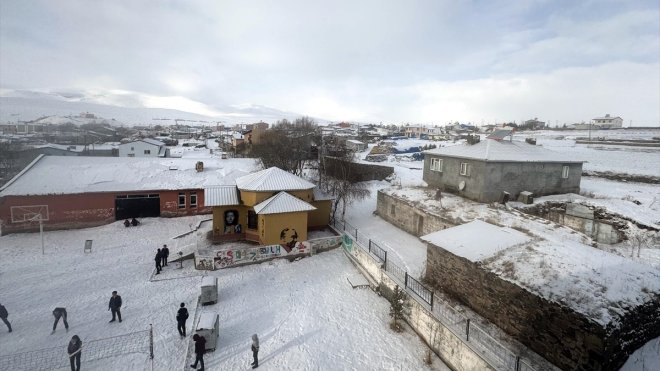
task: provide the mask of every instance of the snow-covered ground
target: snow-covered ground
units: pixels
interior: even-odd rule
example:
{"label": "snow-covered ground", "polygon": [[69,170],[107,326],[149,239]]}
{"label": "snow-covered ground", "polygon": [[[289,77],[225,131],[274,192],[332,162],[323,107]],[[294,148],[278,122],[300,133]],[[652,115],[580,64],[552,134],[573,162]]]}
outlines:
{"label": "snow-covered ground", "polygon": [[[190,267],[190,262],[180,271],[171,265],[152,282],[153,256],[157,247],[165,243],[174,245],[170,237],[183,233],[208,216],[170,219],[145,219],[140,227],[127,229],[117,223],[100,227],[80,230],[45,232],[46,254],[42,256],[39,233],[0,236],[0,302],[9,310],[14,332],[8,335],[0,323],[0,355],[59,346],[64,350],[71,335],[76,334],[86,341],[147,329],[150,323],[154,324],[155,347],[155,370],[185,370],[192,359],[184,359],[190,347],[190,338],[179,339],[174,318],[179,302],[185,302],[194,316],[201,274]],[[203,307],[203,311],[216,311],[220,316],[219,348],[205,357],[208,370],[247,369],[250,362],[250,334],[259,333],[261,340],[261,369],[304,369],[333,370],[341,369],[396,370],[446,369],[436,357],[431,368],[423,363],[426,346],[409,330],[402,335],[393,333],[388,326],[388,302],[367,290],[354,290],[348,285],[347,277],[359,274],[338,249],[294,262],[279,261],[213,272],[220,280],[220,299],[217,305]],[[423,187],[421,161],[396,161],[392,155],[390,161],[380,164],[394,166],[396,177],[391,181],[373,181],[366,184],[373,191],[370,197],[349,207],[346,219],[391,252],[389,256],[416,278],[422,274],[426,259],[426,245],[417,238],[375,216],[377,189],[393,187]],[[660,196],[657,185],[617,182],[588,177],[582,180],[582,189],[595,195],[582,200],[656,226],[659,220]],[[561,142],[547,148],[558,149],[564,144],[588,158],[603,159],[601,169],[659,176],[660,169],[657,152],[624,153],[621,160],[615,152]],[[83,369],[150,369],[147,355],[134,354],[86,364],[83,353]],[[654,339],[631,356],[623,370],[652,369],[660,364],[660,339]],[[466,208],[461,198],[444,197],[444,208],[455,207],[456,217],[467,221],[488,214],[487,205]],[[107,303],[112,290],[118,290],[125,302],[123,323],[108,324]],[[66,335],[61,328],[53,335],[48,335],[52,324],[51,310],[56,306],[67,306],[71,329]],[[647,249],[634,260],[658,269],[660,262],[659,250]],[[180,152],[184,158],[207,158],[215,161],[217,157],[207,149],[190,150]],[[83,254],[83,244],[86,239],[94,239],[94,253]],[[623,245],[612,247],[613,251],[628,256],[629,249]],[[639,200],[641,205],[633,204],[630,199]],[[648,139],[648,131],[639,135]]]}
{"label": "snow-covered ground", "polygon": [[[173,262],[159,275],[153,277],[155,249],[165,243],[176,246],[170,238],[186,231],[206,216],[168,219],[162,218],[145,219],[138,228],[124,228],[120,222],[95,228],[45,233],[45,255],[41,254],[40,233],[0,236],[0,253],[3,263],[0,267],[0,302],[7,307],[14,332],[8,334],[0,323],[0,355],[61,346],[64,353],[71,335],[78,334],[84,342],[148,329],[153,323],[155,346],[154,370],[185,370],[194,358],[185,359],[191,340],[193,317],[197,311],[218,313],[220,317],[218,348],[205,356],[207,370],[231,370],[248,369],[251,362],[250,335],[258,333],[261,341],[260,370],[402,370],[447,370],[436,356],[432,366],[425,365],[423,361],[427,348],[411,330],[398,334],[389,329],[389,303],[370,290],[352,289],[346,278],[359,273],[339,249],[293,262],[283,260],[208,273],[219,278],[219,299],[218,304],[196,308],[202,272],[193,269],[189,260],[180,271]],[[83,349],[83,370],[148,370],[150,366],[147,354],[134,354],[86,363]],[[181,301],[186,303],[191,313],[187,339],[180,339],[176,329],[175,315]],[[114,289],[123,297],[123,323],[109,323],[108,301]],[[66,333],[61,322],[55,335],[50,335],[53,318],[51,311],[58,306],[67,307],[70,330]],[[83,244],[86,239],[93,239],[93,253],[83,253]]]}

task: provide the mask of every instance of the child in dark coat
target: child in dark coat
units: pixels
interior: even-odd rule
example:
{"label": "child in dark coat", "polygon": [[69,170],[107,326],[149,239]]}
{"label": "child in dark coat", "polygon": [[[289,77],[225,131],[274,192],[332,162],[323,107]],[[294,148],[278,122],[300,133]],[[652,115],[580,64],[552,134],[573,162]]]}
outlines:
{"label": "child in dark coat", "polygon": [[77,335],[74,335],[70,341],[67,349],[70,361],[71,371],[80,371],[82,341],[80,339]]}
{"label": "child in dark coat", "polygon": [[196,369],[198,362],[202,363],[201,364],[201,368],[200,371],[204,371],[204,362],[203,357],[205,350],[205,343],[206,341],[204,337],[197,334],[193,335],[193,337],[195,344],[195,351],[196,357],[195,362],[192,366],[191,364],[190,367]]}

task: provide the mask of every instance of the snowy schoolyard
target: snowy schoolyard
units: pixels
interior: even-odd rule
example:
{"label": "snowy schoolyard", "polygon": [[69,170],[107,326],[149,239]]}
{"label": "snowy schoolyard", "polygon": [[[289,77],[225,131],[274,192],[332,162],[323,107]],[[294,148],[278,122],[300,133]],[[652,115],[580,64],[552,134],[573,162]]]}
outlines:
{"label": "snowy schoolyard", "polygon": [[[195,357],[190,355],[193,320],[201,311],[218,313],[220,320],[218,349],[205,355],[206,370],[233,370],[248,369],[251,362],[250,337],[255,332],[261,339],[260,370],[423,370],[442,370],[447,369],[435,355],[431,367],[423,362],[427,348],[409,328],[401,335],[389,329],[389,303],[369,289],[353,289],[346,279],[359,273],[339,249],[291,262],[280,260],[243,267],[207,272],[219,279],[219,300],[217,304],[197,308],[202,272],[193,269],[189,259],[180,270],[177,263],[170,263],[160,275],[153,276],[155,249],[166,243],[171,247],[176,244],[169,238],[184,232],[206,216],[144,219],[139,227],[126,228],[119,222],[90,229],[44,232],[45,255],[41,255],[41,241],[39,233],[0,236],[0,251],[3,263],[0,269],[0,302],[7,307],[14,332],[9,334],[4,327],[0,328],[0,356],[60,346],[64,354],[71,335],[78,334],[83,343],[149,329],[149,324],[153,324],[154,342],[154,370],[187,370]],[[88,361],[83,347],[82,370],[151,370],[149,356],[144,353],[126,354],[96,361]],[[109,323],[108,301],[114,289],[123,297],[122,322]],[[189,308],[188,337],[181,340],[176,329],[175,315],[181,301]],[[67,307],[70,330],[66,333],[61,321],[55,334],[50,335],[53,319],[51,312],[57,306]],[[93,239],[93,253],[83,253],[83,244],[87,239]],[[170,261],[177,251],[171,248]]]}

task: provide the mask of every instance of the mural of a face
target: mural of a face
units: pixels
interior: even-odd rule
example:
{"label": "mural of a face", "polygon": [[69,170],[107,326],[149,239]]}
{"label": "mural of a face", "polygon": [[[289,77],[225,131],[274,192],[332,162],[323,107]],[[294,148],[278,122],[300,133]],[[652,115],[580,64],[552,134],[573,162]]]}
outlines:
{"label": "mural of a face", "polygon": [[224,234],[231,233],[240,233],[240,228],[238,222],[238,210],[227,210],[224,214]]}
{"label": "mural of a face", "polygon": [[286,228],[281,231],[280,236],[280,242],[284,247],[287,252],[290,252],[293,247],[295,247],[298,237],[297,231],[294,229],[290,228]]}

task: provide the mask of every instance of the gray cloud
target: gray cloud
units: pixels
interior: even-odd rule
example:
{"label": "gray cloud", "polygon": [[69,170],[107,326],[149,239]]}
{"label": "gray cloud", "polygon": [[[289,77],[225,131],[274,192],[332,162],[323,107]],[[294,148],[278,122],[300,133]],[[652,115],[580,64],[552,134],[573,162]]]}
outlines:
{"label": "gray cloud", "polygon": [[[657,2],[607,2],[533,1],[517,4],[506,1],[472,2],[426,1],[404,2],[362,1],[139,1],[2,1],[0,5],[0,89],[37,89],[122,90],[153,97],[182,97],[214,107],[251,103],[333,119],[397,122],[444,122],[451,120],[519,120],[526,117],[554,116],[559,121],[581,121],[609,112],[640,124],[656,125],[660,124],[660,69],[660,15]],[[628,81],[634,81],[635,89],[624,88]]]}

